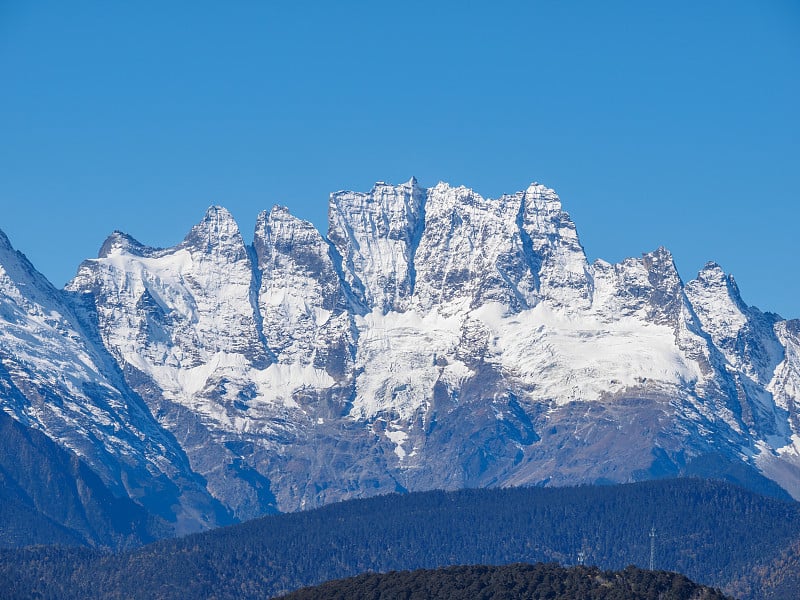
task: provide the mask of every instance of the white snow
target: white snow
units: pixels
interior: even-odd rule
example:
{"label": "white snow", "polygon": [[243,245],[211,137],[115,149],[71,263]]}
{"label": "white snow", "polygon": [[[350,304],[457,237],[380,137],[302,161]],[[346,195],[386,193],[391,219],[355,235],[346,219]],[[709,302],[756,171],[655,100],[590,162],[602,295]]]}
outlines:
{"label": "white snow", "polygon": [[380,310],[376,309],[364,317],[358,317],[356,322],[360,331],[357,362],[364,370],[357,380],[357,394],[350,414],[365,419],[383,413],[387,413],[406,420],[411,419],[417,410],[426,406],[431,396],[433,387],[440,374],[440,368],[434,362],[436,356],[453,356],[460,337],[460,322],[457,316],[445,317],[434,311],[426,315],[421,315],[412,310],[403,313],[391,312],[384,315]]}
{"label": "white snow", "polygon": [[406,457],[406,452],[402,445],[408,440],[408,434],[402,430],[387,430],[385,433],[386,437],[390,439],[395,445],[394,453],[395,453],[401,461]]}
{"label": "white snow", "polygon": [[543,400],[551,399],[560,404],[577,400],[598,400],[605,394],[612,394],[650,383],[688,385],[702,377],[697,365],[687,360],[676,346],[674,333],[669,327],[654,325],[631,318],[605,323],[590,315],[580,317],[540,304],[530,310],[506,317],[504,307],[497,304],[487,304],[472,313],[492,330],[495,359],[506,372],[536,386],[535,395]]}

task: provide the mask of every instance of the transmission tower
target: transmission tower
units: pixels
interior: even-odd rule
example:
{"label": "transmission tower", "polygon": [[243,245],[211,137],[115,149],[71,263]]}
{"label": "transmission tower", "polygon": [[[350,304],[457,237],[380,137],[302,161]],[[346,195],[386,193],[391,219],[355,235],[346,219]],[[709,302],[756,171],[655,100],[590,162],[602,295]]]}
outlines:
{"label": "transmission tower", "polygon": [[650,539],[650,557],[649,568],[651,571],[655,569],[655,548],[656,530],[653,524],[649,535]]}
{"label": "transmission tower", "polygon": [[577,554],[578,564],[582,566],[586,565],[587,560],[589,552],[589,545],[588,540],[584,535],[581,545],[580,549]]}

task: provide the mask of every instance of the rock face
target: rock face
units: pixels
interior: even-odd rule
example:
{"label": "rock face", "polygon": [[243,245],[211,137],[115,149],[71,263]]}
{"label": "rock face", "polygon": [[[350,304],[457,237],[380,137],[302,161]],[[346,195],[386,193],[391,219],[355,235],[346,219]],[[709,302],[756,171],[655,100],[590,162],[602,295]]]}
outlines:
{"label": "rock face", "polygon": [[0,295],[0,400],[6,412],[80,455],[115,492],[143,503],[171,494],[171,514],[201,527],[276,511],[290,511],[338,500],[396,490],[627,481],[687,473],[729,478],[759,490],[800,496],[800,324],[744,305],[732,278],[710,262],[691,283],[682,283],[669,252],[663,248],[618,264],[588,263],[573,223],[554,191],[536,183],[516,194],[486,200],[472,190],[442,184],[425,190],[414,179],[398,186],[379,183],[368,193],[338,192],[331,195],[328,238],[281,206],[259,215],[253,245],[246,244],[229,212],[213,206],[179,246],[151,249],[120,233],[111,234],[97,258],[85,261],[64,291],[56,291],[2,240]]}

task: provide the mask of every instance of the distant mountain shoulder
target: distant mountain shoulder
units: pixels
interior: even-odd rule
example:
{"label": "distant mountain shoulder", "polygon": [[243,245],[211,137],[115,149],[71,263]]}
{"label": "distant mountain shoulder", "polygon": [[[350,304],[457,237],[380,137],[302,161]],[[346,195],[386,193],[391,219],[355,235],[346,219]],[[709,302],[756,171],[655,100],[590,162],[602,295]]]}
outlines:
{"label": "distant mountain shoulder", "polygon": [[598,568],[586,567],[565,568],[555,564],[540,564],[515,564],[503,566],[455,566],[438,569],[366,574],[302,589],[281,597],[280,600],[393,600],[401,598],[415,599],[484,600],[733,600],[721,591],[694,583],[682,575],[660,571],[647,571],[631,566],[622,571],[602,571]]}
{"label": "distant mountain shoulder", "polygon": [[0,411],[0,533],[0,546],[15,547],[36,544],[84,545],[117,548],[135,547],[165,536],[170,531],[166,523],[148,513],[142,506],[127,498],[117,498],[80,458],[59,446],[39,431],[27,428]]}

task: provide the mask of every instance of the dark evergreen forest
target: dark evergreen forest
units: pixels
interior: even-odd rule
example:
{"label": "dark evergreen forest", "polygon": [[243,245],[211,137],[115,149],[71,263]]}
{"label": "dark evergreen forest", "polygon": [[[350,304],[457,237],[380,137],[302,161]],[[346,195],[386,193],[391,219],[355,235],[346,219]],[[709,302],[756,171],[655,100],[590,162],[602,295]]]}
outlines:
{"label": "dark evergreen forest", "polygon": [[697,585],[682,575],[661,571],[647,571],[630,566],[623,571],[602,571],[595,567],[577,567],[565,568],[555,564],[517,564],[502,566],[457,566],[438,569],[366,574],[351,578],[329,582],[285,595],[282,600],[475,600],[726,600],[726,596],[718,590]]}
{"label": "dark evergreen forest", "polygon": [[40,547],[0,552],[0,592],[5,597],[70,598],[265,598],[330,580],[366,573],[408,570],[456,565],[501,565],[513,563],[555,562],[574,566],[582,555],[586,564],[619,571],[629,565],[649,566],[651,527],[655,527],[655,569],[679,572],[700,583],[718,587],[739,598],[800,598],[797,576],[786,570],[797,564],[797,544],[800,539],[800,504],[763,497],[726,483],[689,479],[679,479],[602,487],[488,489],[391,495],[345,502],[306,512],[277,515],[182,538],[159,541],[135,550],[112,555],[86,549]]}

